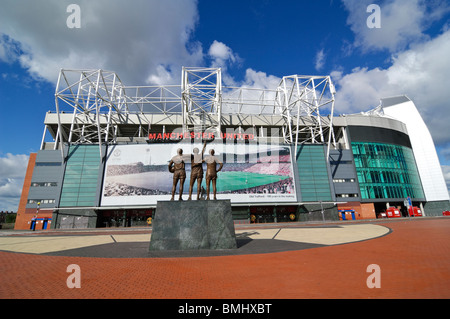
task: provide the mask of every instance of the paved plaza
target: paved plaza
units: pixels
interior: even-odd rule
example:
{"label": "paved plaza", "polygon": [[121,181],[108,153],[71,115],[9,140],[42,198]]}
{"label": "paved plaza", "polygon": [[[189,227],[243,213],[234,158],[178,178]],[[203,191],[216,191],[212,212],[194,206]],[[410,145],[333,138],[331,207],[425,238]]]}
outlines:
{"label": "paved plaza", "polygon": [[[403,219],[315,224],[303,223],[236,225],[237,249],[229,251],[213,251],[150,253],[148,249],[151,233],[151,228],[128,228],[108,229],[31,231],[0,231],[0,298],[125,298],[242,299],[355,298],[450,298],[450,218],[407,218]],[[66,280],[71,274],[66,267],[74,264],[79,266],[81,288],[68,288]],[[378,266],[380,288],[370,288],[367,283],[372,273],[368,267],[374,264]]]}

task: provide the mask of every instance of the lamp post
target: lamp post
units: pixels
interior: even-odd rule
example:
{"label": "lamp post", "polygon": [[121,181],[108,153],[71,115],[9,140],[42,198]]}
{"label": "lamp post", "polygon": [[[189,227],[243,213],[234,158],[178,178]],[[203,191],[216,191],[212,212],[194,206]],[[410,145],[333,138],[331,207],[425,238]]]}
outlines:
{"label": "lamp post", "polygon": [[320,200],[321,211],[323,222],[325,223],[324,211],[323,206],[322,200],[321,202]]}
{"label": "lamp post", "polygon": [[33,229],[34,232],[36,227],[38,216],[38,215],[40,207],[40,202],[37,203],[37,208],[35,217],[35,221]]}

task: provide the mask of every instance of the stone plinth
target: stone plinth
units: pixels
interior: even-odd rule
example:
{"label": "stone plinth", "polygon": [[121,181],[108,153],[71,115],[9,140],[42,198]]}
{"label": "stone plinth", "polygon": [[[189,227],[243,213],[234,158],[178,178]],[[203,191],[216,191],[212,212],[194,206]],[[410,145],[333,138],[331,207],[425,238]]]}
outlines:
{"label": "stone plinth", "polygon": [[202,200],[196,200],[194,201],[158,201],[155,215],[152,221],[152,231],[149,251],[177,250],[221,249],[237,249],[234,225],[232,217],[230,200],[214,200],[210,201]]}

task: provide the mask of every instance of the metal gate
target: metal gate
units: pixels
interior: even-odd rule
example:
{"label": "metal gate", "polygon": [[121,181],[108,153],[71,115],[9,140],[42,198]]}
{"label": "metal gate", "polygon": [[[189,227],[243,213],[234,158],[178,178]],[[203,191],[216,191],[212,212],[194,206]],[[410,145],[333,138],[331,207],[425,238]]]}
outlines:
{"label": "metal gate", "polygon": [[60,224],[60,228],[63,229],[75,229],[88,228],[88,217],[78,216],[62,216],[61,219]]}

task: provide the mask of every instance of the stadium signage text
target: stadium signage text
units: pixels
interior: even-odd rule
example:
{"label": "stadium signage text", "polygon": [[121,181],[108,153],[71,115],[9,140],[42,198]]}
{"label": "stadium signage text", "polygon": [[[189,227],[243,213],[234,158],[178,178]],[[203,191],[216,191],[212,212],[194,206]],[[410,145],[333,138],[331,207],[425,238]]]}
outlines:
{"label": "stadium signage text", "polygon": [[[173,140],[190,139],[213,139],[216,137],[214,133],[210,132],[174,132],[170,133],[149,133],[148,137],[149,141]],[[254,134],[238,133],[220,133],[222,139],[233,140],[239,139],[246,140],[254,140]]]}

